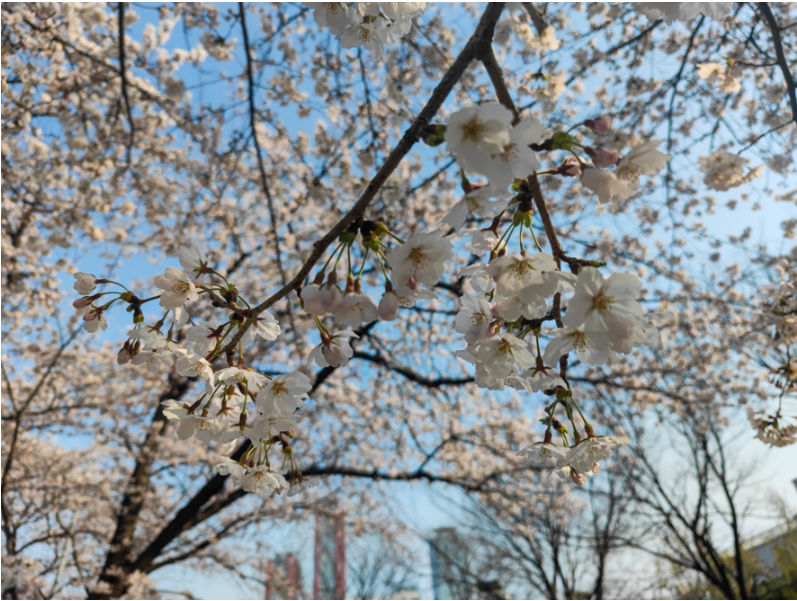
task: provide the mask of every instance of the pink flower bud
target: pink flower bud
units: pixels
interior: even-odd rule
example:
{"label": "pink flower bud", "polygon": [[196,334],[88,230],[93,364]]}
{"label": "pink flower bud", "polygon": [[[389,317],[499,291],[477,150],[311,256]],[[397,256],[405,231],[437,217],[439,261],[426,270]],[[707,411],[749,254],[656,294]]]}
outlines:
{"label": "pink flower bud", "polygon": [[81,297],[72,303],[75,309],[82,309],[89,306],[93,301],[93,297]]}
{"label": "pink flower bud", "polygon": [[606,134],[611,129],[612,123],[611,117],[603,115],[593,119],[584,120],[583,125],[587,127],[597,134],[600,135]]}
{"label": "pink flower bud", "polygon": [[122,365],[128,363],[132,358],[132,353],[126,348],[122,348],[119,352],[117,356],[117,364]]}
{"label": "pink flower bud", "polygon": [[580,487],[584,485],[586,481],[586,477],[584,474],[577,472],[573,470],[570,477],[574,484]]}
{"label": "pink flower bud", "polygon": [[600,147],[596,148],[584,147],[584,152],[592,159],[594,166],[601,168],[609,167],[617,164],[620,160],[620,156],[618,152],[614,150],[610,150]]}
{"label": "pink flower bud", "polygon": [[581,177],[581,167],[579,162],[576,158],[572,156],[568,156],[564,161],[562,165],[558,168],[558,172],[562,175],[572,177]]}
{"label": "pink flower bud", "polygon": [[399,300],[396,294],[392,292],[385,292],[380,301],[377,312],[379,319],[383,321],[392,321],[397,318],[399,306]]}

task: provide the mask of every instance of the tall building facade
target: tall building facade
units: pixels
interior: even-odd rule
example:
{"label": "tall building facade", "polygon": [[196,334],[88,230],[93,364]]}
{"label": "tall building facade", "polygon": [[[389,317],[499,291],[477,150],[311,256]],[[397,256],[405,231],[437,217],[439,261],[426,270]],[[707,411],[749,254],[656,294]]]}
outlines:
{"label": "tall building facade", "polygon": [[430,558],[434,599],[446,599],[459,598],[454,595],[454,588],[461,588],[463,581],[462,572],[467,563],[467,549],[459,537],[455,528],[448,527],[435,530],[433,536],[428,539],[430,550]]}
{"label": "tall building facade", "polygon": [[266,566],[266,581],[265,600],[287,600],[300,599],[304,598],[301,575],[301,566],[295,553],[278,554],[275,559],[269,559]]}
{"label": "tall building facade", "polygon": [[335,600],[345,599],[346,591],[346,558],[345,535],[345,514],[341,509],[333,513],[318,513],[316,517],[315,540],[315,564],[313,589],[314,599]]}

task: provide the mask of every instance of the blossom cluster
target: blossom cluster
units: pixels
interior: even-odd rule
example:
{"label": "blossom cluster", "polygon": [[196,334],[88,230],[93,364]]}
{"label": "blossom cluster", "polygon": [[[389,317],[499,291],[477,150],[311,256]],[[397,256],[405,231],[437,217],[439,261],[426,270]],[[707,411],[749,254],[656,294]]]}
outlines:
{"label": "blossom cluster", "polygon": [[600,460],[609,458],[614,450],[618,447],[630,444],[631,440],[624,436],[612,436],[590,437],[571,447],[556,445],[546,435],[546,440],[532,445],[520,451],[520,455],[527,458],[529,465],[539,468],[553,470],[559,477],[571,479],[577,486],[583,486],[587,478],[600,472]]}
{"label": "blossom cluster", "polygon": [[745,172],[745,166],[749,160],[722,149],[719,149],[706,156],[699,157],[698,162],[700,171],[705,174],[703,182],[710,188],[719,191],[726,191],[750,182],[761,175],[762,170],[760,166]]}
{"label": "blossom cluster", "polygon": [[720,20],[730,13],[733,7],[733,2],[636,2],[631,4],[635,10],[652,21],[661,19],[670,26],[675,20],[686,22],[690,21],[700,14],[715,20]]}
{"label": "blossom cluster", "polygon": [[[467,200],[477,208],[483,207],[483,202],[489,196],[500,199],[514,182],[538,171],[541,165],[534,150],[560,150],[571,153],[558,169],[549,173],[580,178],[582,185],[596,194],[600,203],[628,198],[639,189],[641,175],[652,176],[662,170],[671,157],[658,150],[661,140],[648,140],[634,147],[622,157],[616,150],[583,145],[568,132],[558,131],[546,138],[546,128],[532,117],[522,119],[510,129],[513,114],[499,103],[486,103],[476,107],[465,108],[451,115],[445,127],[446,148],[452,153],[463,170],[486,176],[490,184],[489,188],[478,190]],[[611,131],[612,119],[606,115],[583,122],[574,127],[585,126],[597,135],[603,135]],[[461,220],[459,215],[448,222],[452,225],[459,224]],[[590,162],[577,154],[578,149],[582,150]]]}
{"label": "blossom cluster", "polygon": [[[117,356],[118,364],[144,365],[150,373],[173,368],[182,376],[194,378],[203,384],[204,393],[193,403],[166,400],[162,403],[164,416],[178,424],[176,432],[181,441],[195,438],[201,442],[223,444],[246,439],[250,443],[247,451],[233,467],[228,459],[216,466],[219,471],[230,475],[248,491],[262,495],[287,488],[294,494],[308,485],[295,463],[289,441],[297,425],[296,417],[311,386],[309,377],[298,371],[272,376],[244,367],[242,352],[237,363],[215,372],[211,362],[219,353],[226,338],[236,336],[244,322],[234,313],[229,320],[217,323],[190,323],[186,303],[199,300],[201,294],[217,294],[227,298],[238,297],[235,288],[209,266],[204,252],[196,246],[179,250],[178,259],[182,268],[168,267],[151,282],[162,294],[143,301],[130,291],[93,293],[97,284],[112,283],[85,273],[76,273],[74,288],[84,296],[72,303],[84,317],[84,328],[91,333],[107,327],[106,311],[117,302],[127,303],[133,314],[134,325]],[[278,321],[266,310],[256,317],[254,324],[242,333],[241,344],[250,344],[257,336],[269,341],[276,340],[281,331]],[[151,325],[145,324],[141,305],[156,299],[172,318],[168,333],[163,334],[167,317]],[[270,466],[269,451],[278,444],[284,457],[283,466],[289,461],[289,471],[284,475]],[[226,281],[224,285],[212,282],[213,276]],[[98,303],[104,297],[111,297],[107,302]],[[182,336],[176,336],[187,325]]]}
{"label": "blossom cluster", "polygon": [[337,2],[327,2],[323,3],[307,3],[313,10],[314,19],[318,25],[328,28],[331,34],[339,39],[343,48],[356,48],[362,46],[370,52],[375,60],[382,59],[386,45],[393,38],[400,39],[410,32],[413,18],[423,13],[426,8],[426,2],[362,2],[354,3],[354,7],[347,3]]}

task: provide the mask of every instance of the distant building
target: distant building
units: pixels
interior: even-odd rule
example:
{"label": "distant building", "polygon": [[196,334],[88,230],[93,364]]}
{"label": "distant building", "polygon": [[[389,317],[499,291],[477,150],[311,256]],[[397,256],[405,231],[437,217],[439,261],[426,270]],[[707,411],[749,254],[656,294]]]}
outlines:
{"label": "distant building", "polygon": [[782,598],[797,599],[797,515],[783,523],[757,536],[745,541],[744,548],[747,555],[746,563],[751,566],[746,570],[751,573],[752,584],[751,591],[754,598],[771,599]]}
{"label": "distant building", "polygon": [[459,598],[452,594],[457,587],[463,583],[462,573],[467,561],[467,550],[457,533],[456,529],[451,527],[436,529],[433,536],[428,539],[430,550],[430,559],[432,574],[432,583],[434,600]]}
{"label": "distant building", "polygon": [[279,554],[273,559],[268,560],[266,568],[266,585],[265,600],[287,600],[304,598],[301,575],[301,566],[295,553]]}
{"label": "distant building", "polygon": [[313,590],[314,599],[335,600],[345,599],[346,591],[346,558],[345,535],[345,514],[341,509],[333,513],[317,513],[316,518],[315,541],[315,564]]}

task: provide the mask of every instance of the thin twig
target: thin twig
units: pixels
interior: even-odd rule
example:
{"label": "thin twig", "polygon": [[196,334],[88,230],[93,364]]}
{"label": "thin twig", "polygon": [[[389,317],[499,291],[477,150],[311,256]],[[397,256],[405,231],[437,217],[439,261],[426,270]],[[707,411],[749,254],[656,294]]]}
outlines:
{"label": "thin twig", "polygon": [[129,98],[127,82],[127,72],[125,54],[125,2],[118,2],[118,24],[119,46],[119,54],[121,85],[122,93],[125,105],[130,131],[128,143],[126,151],[126,159],[128,167],[130,167],[132,155],[132,149],[134,144],[135,130],[132,114],[132,108]]}

